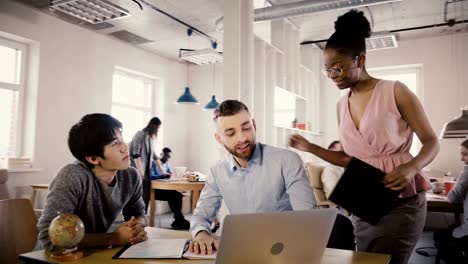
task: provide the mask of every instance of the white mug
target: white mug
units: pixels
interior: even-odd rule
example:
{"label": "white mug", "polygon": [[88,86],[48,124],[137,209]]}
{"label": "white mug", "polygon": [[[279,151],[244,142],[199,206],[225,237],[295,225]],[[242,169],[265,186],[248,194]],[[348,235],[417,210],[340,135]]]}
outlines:
{"label": "white mug", "polygon": [[442,193],[444,190],[444,182],[433,182],[432,184],[431,182],[432,188],[434,193]]}

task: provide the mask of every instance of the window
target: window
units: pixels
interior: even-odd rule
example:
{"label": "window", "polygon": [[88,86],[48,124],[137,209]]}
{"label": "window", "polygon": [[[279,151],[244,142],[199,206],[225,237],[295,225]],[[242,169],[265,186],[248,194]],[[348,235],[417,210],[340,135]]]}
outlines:
{"label": "window", "polygon": [[126,142],[130,142],[135,133],[145,127],[155,111],[154,107],[155,89],[155,79],[144,75],[120,69],[115,70],[113,77],[112,104],[111,114],[122,122],[124,128],[123,133],[123,137]]}
{"label": "window", "polygon": [[0,129],[0,156],[15,157],[22,155],[22,129],[23,111],[22,107],[24,94],[25,66],[27,45],[21,43],[0,37],[0,118],[2,125],[2,129]]}
{"label": "window", "polygon": [[[369,69],[369,74],[374,77],[381,79],[392,80],[397,80],[403,83],[417,96],[419,100],[423,103],[422,97],[421,84],[421,66],[417,65],[410,65],[408,66],[404,66],[390,67]],[[414,156],[418,154],[421,147],[421,143],[416,135],[414,133],[413,138],[413,143],[411,148],[410,153]]]}

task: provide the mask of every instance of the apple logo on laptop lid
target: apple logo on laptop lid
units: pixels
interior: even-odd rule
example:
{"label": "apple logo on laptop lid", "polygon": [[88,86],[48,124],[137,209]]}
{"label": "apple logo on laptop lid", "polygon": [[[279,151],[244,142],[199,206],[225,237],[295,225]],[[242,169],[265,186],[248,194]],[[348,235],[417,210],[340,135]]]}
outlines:
{"label": "apple logo on laptop lid", "polygon": [[284,244],[280,242],[276,242],[278,243],[273,244],[270,250],[270,251],[272,255],[278,255],[282,252],[284,248]]}

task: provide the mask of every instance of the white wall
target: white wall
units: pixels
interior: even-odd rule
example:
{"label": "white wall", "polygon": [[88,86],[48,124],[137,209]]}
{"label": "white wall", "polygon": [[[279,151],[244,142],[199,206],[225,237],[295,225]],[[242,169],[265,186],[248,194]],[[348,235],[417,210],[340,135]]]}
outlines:
{"label": "white wall", "polygon": [[[223,90],[223,64],[218,64],[212,65],[202,65],[198,66],[194,65],[190,67],[191,85],[191,89],[192,93],[200,103],[200,105],[188,106],[182,106],[190,109],[188,135],[191,139],[188,148],[188,155],[193,158],[188,159],[188,166],[190,170],[199,171],[206,174],[209,170],[220,158],[223,152],[223,148],[219,146],[214,137],[215,127],[213,120],[213,110],[202,110],[205,105],[211,100],[211,95],[216,95],[216,99],[220,103],[224,101],[222,92]],[[213,66],[215,66],[215,76],[213,76]],[[215,77],[215,87],[213,87],[213,77]]]}
{"label": "white wall", "polygon": [[36,124],[35,131],[25,131],[29,133],[35,133],[34,154],[34,166],[44,170],[33,173],[10,173],[8,184],[10,197],[29,196],[29,183],[48,183],[60,167],[73,160],[66,142],[69,128],[85,114],[95,112],[111,113],[112,77],[114,66],[120,66],[160,78],[164,88],[164,113],[155,113],[162,118],[164,145],[170,146],[177,155],[172,162],[179,164],[185,164],[189,158],[186,148],[188,144],[187,129],[187,109],[173,103],[185,88],[186,72],[185,65],[165,59],[127,44],[65,22],[27,7],[7,1],[0,1],[0,31],[9,33],[29,39],[39,44],[39,68]]}
{"label": "white wall", "polygon": [[[468,50],[468,33],[443,36],[437,36],[428,38],[407,40],[400,41],[398,49],[390,49],[378,51],[369,51],[367,55],[367,68],[416,64],[423,64],[422,76],[423,104],[427,115],[434,131],[438,136],[444,123],[456,116],[460,116],[460,107],[468,104],[468,74]],[[450,171],[456,175],[462,168],[463,164],[459,161],[458,146],[461,140],[453,139],[440,141],[441,150],[436,158],[429,166],[432,170],[438,171],[435,173]],[[323,80],[324,99],[327,103],[324,109],[326,123],[325,127],[327,136],[332,135],[337,135],[336,103],[339,99],[339,93],[330,80]]]}

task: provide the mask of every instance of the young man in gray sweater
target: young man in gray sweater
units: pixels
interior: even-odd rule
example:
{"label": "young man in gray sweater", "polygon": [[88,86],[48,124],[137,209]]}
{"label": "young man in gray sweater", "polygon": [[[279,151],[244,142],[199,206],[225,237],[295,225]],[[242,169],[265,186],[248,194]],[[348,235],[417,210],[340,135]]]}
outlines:
{"label": "young man in gray sweater", "polygon": [[[90,114],[85,116],[70,129],[68,140],[69,149],[77,161],[61,168],[56,176],[51,182],[43,214],[38,223],[39,239],[43,247],[47,250],[53,250],[48,233],[49,223],[60,213],[74,213],[83,221],[85,228],[85,235],[78,247],[82,248],[121,245],[140,242],[146,239],[145,231],[144,204],[142,198],[142,184],[136,170],[130,166],[128,147],[122,138],[122,123],[108,114]],[[121,211],[126,222],[119,226],[115,231],[108,233],[109,228]]]}

